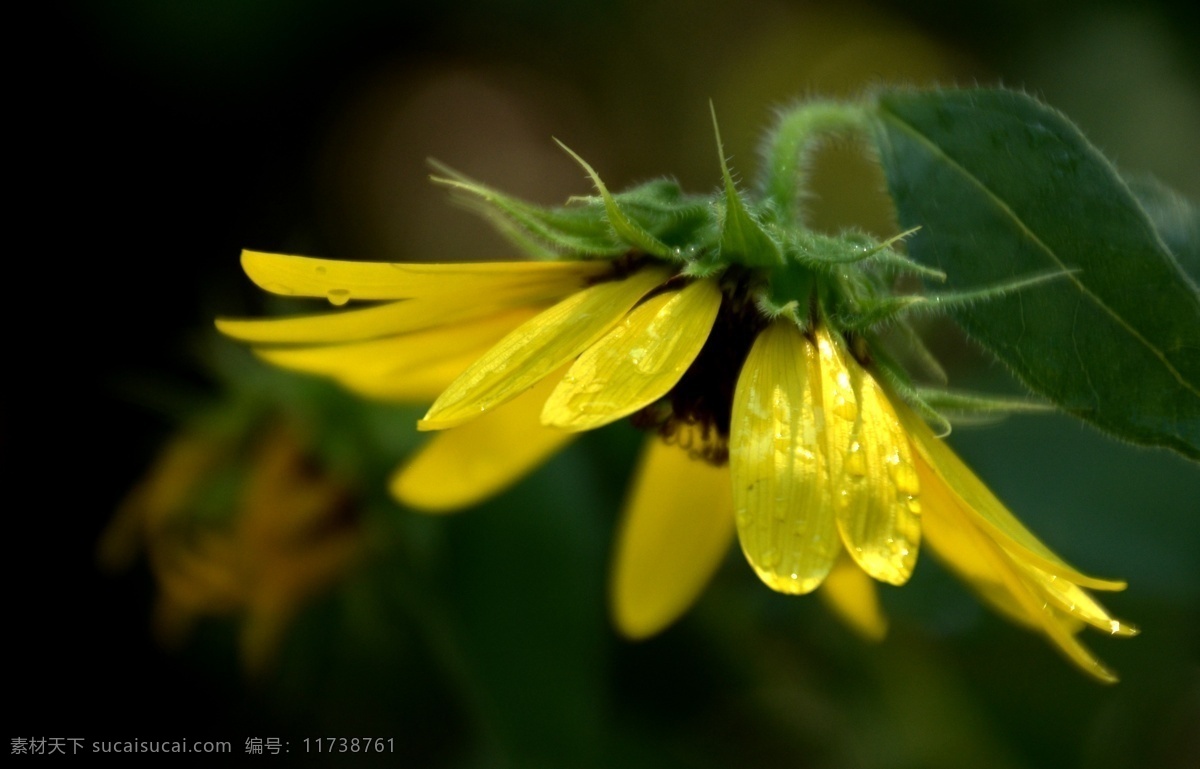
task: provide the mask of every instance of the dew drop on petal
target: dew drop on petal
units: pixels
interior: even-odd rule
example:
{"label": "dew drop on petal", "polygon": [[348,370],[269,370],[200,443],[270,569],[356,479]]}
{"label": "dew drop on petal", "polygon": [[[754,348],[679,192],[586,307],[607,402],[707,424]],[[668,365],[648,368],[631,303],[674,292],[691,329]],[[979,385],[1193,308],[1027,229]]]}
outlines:
{"label": "dew drop on petal", "polygon": [[844,469],[847,474],[857,477],[863,477],[866,473],[866,467],[861,444],[855,441],[851,446],[845,458],[844,465]]}
{"label": "dew drop on petal", "polygon": [[350,291],[346,289],[329,289],[327,292],[327,298],[330,303],[335,306],[342,306],[348,303],[350,299]]}
{"label": "dew drop on petal", "polygon": [[906,497],[912,497],[918,494],[920,488],[917,474],[915,468],[910,464],[901,462],[897,459],[896,463],[890,464],[889,471],[893,482],[898,492]]}

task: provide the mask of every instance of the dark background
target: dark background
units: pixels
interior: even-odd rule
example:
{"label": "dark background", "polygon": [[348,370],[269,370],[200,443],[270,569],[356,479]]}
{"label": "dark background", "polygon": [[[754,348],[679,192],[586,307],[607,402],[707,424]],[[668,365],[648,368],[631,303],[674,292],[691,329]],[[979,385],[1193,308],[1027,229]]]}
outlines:
{"label": "dark background", "polygon": [[[116,577],[95,568],[95,541],[173,426],[145,392],[220,395],[194,354],[215,315],[259,312],[263,303],[237,268],[240,248],[390,260],[505,258],[507,246],[425,181],[429,156],[544,204],[589,188],[549,139],[557,135],[588,159],[613,187],[668,173],[696,191],[717,182],[707,103],[713,98],[734,165],[752,177],[755,142],[775,106],[807,93],[850,95],[875,82],[1002,84],[1029,89],[1065,112],[1126,171],[1149,172],[1193,197],[1200,197],[1200,49],[1189,4],[979,3],[846,4],[674,2],[473,2],[450,5],[321,0],[185,3],[127,2],[72,4],[9,35],[32,50],[9,77],[15,95],[10,231],[11,396],[3,417],[13,551],[9,559],[10,736],[232,740],[238,754],[246,737],[395,736],[404,766],[964,766],[1193,766],[1200,755],[1200,556],[1200,472],[1176,456],[1122,445],[1064,418],[1022,418],[956,436],[956,446],[1032,528],[1086,569],[1129,579],[1130,589],[1106,602],[1146,631],[1135,641],[1088,640],[1125,680],[1111,689],[1087,681],[1036,638],[988,615],[931,564],[909,588],[886,596],[894,633],[881,647],[869,647],[836,625],[814,600],[796,602],[762,591],[734,553],[700,607],[664,636],[636,647],[617,640],[603,619],[604,554],[638,438],[628,431],[587,439],[519,489],[465,516],[397,527],[437,539],[429,599],[448,619],[440,637],[401,599],[379,633],[357,630],[338,593],[300,618],[274,676],[248,683],[239,671],[230,631],[215,622],[183,650],[164,652],[147,631],[154,586],[144,566]],[[853,221],[890,235],[877,177],[847,156],[819,165],[814,220],[831,228]],[[935,341],[959,382],[1004,385],[1002,373],[944,328]],[[359,577],[362,585],[409,579],[376,564]]]}

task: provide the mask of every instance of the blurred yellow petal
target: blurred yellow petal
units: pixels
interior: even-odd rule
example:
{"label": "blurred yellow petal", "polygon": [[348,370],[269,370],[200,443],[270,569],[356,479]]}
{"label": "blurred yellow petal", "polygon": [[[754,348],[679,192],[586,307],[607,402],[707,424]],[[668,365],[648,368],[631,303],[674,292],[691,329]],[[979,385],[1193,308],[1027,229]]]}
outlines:
{"label": "blurred yellow petal", "polygon": [[733,504],[727,470],[689,457],[687,453],[653,438],[647,442],[621,524],[616,545],[611,587],[612,612],[616,626],[625,636],[637,639],[652,636],[670,625],[693,604],[722,561],[733,535]]}
{"label": "blurred yellow petal", "polygon": [[247,251],[242,252],[242,266],[248,277],[264,290],[283,295],[328,298],[337,305],[352,300],[385,300],[418,298],[461,293],[483,302],[492,294],[531,294],[539,297],[562,296],[583,288],[590,281],[611,272],[611,263],[604,261],[545,262],[427,263],[393,263],[337,260]]}
{"label": "blurred yellow petal", "polygon": [[699,353],[708,337],[722,300],[721,292],[713,281],[697,280],[680,291],[661,294],[642,303],[604,337],[581,354],[549,399],[542,414],[542,423],[570,430],[594,429],[633,413],[666,395],[682,377]]}
{"label": "blurred yellow petal", "polygon": [[1101,579],[1084,574],[1068,564],[1027,530],[963,462],[946,443],[936,437],[924,421],[906,406],[899,404],[896,409],[897,415],[911,437],[915,448],[937,475],[962,502],[964,506],[974,512],[979,523],[1008,550],[1021,552],[1038,567],[1051,574],[1082,586],[1100,590],[1123,590],[1127,584],[1122,581]]}
{"label": "blurred yellow petal", "polygon": [[536,314],[531,307],[504,311],[483,318],[369,341],[308,347],[256,348],[255,353],[267,362],[301,372],[330,376],[348,376],[370,378],[398,375],[408,370],[458,357],[467,352],[483,352],[507,333]]}
{"label": "blurred yellow petal", "polygon": [[758,336],[741,370],[734,397],[730,442],[730,457],[737,526],[741,546],[753,568],[768,586],[781,592],[797,594],[813,591],[828,574],[841,547],[836,528],[831,487],[827,473],[825,441],[816,412],[820,371],[816,349],[791,322],[783,320],[774,322]]}
{"label": "blurred yellow petal", "polygon": [[413,460],[391,479],[391,493],[405,505],[431,512],[449,511],[474,504],[503,490],[531,471],[574,438],[573,433],[542,426],[538,418],[545,400],[558,380],[553,375],[511,401],[464,425],[438,434],[424,446]]}
{"label": "blurred yellow petal", "polygon": [[911,577],[920,541],[919,484],[913,465],[908,437],[882,388],[851,356],[845,355],[822,327],[816,331],[821,370],[823,415],[829,435],[830,476],[834,483],[838,529],[849,553],[864,571],[875,579],[899,586]]}
{"label": "blurred yellow petal", "polygon": [[338,383],[347,389],[365,397],[383,401],[417,404],[431,403],[441,393],[478,358],[482,351],[476,350],[452,358],[419,367],[400,376],[390,375],[382,376],[353,373],[337,377]]}
{"label": "blurred yellow petal", "polygon": [[219,462],[228,447],[220,438],[202,433],[183,433],[170,441],[160,452],[152,467],[121,502],[117,512],[102,534],[97,554],[101,566],[115,570],[129,568],[144,540],[157,538],[173,516],[183,513],[196,488]]}
{"label": "blurred yellow petal", "polygon": [[877,641],[886,635],[888,623],[880,605],[875,583],[847,554],[839,557],[817,593],[844,622],[867,639]]}
{"label": "blurred yellow petal", "polygon": [[518,395],[573,359],[593,344],[620,320],[644,295],[667,280],[669,273],[665,268],[652,267],[642,269],[622,280],[601,283],[574,294],[534,318],[507,335],[458,378],[435,402],[417,428],[425,430],[445,429],[468,421]]}

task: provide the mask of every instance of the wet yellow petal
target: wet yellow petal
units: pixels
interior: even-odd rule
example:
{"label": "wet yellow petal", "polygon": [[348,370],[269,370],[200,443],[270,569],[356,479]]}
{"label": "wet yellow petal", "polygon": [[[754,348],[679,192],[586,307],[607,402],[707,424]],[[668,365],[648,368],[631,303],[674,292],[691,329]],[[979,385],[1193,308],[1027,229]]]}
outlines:
{"label": "wet yellow petal", "polygon": [[896,403],[896,414],[911,437],[915,448],[937,475],[958,498],[965,509],[971,511],[975,520],[1007,550],[1022,553],[1039,568],[1051,574],[1082,586],[1100,590],[1123,590],[1127,583],[1121,581],[1101,579],[1084,574],[1064,561],[1027,529],[1015,517],[944,442],[937,438],[923,420],[903,404]]}
{"label": "wet yellow petal", "polygon": [[478,319],[369,341],[305,347],[255,348],[255,353],[270,363],[302,372],[333,376],[348,374],[367,376],[385,376],[456,357],[471,351],[483,351],[510,331],[536,314],[534,309],[524,308],[504,311]]}
{"label": "wet yellow petal", "polygon": [[611,264],[603,261],[549,262],[425,263],[394,263],[334,260],[248,251],[242,252],[242,266],[248,277],[265,290],[284,295],[327,298],[339,305],[351,300],[388,300],[459,294],[486,301],[490,295],[530,292],[540,297],[563,296],[584,287],[588,281],[611,272]]}
{"label": "wet yellow petal", "polygon": [[840,556],[817,593],[835,613],[854,630],[870,640],[881,640],[887,633],[887,620],[880,606],[875,583],[848,555]]}
{"label": "wet yellow petal", "polygon": [[1020,570],[1024,573],[1027,582],[1036,587],[1037,590],[1065,614],[1089,624],[1104,632],[1120,636],[1130,636],[1137,635],[1139,630],[1132,624],[1114,619],[1105,608],[1080,587],[1064,579],[1060,579],[1030,564],[1022,562],[1016,554],[1010,554]]}
{"label": "wet yellow petal", "polygon": [[401,502],[415,508],[432,512],[449,511],[474,504],[501,491],[534,469],[573,438],[573,433],[542,426],[538,418],[545,399],[556,383],[557,377],[548,377],[542,383],[502,406],[469,423],[434,436],[410,463],[392,477],[391,492]]}
{"label": "wet yellow petal", "polygon": [[400,301],[362,309],[268,319],[217,319],[216,326],[221,333],[240,341],[255,344],[285,344],[308,345],[356,342],[409,333],[498,314],[505,309],[536,304],[536,300],[503,302],[494,297],[483,298],[467,295],[450,295]]}
{"label": "wet yellow petal", "polygon": [[632,311],[625,319],[579,357],[546,403],[541,420],[546,424],[570,430],[594,429],[626,416],[665,396],[685,373],[707,340],[721,303],[721,292],[714,282],[700,279],[678,292],[669,292],[651,298]]}
{"label": "wet yellow petal", "polygon": [[733,507],[728,471],[689,457],[687,452],[652,438],[645,449],[617,539],[611,587],[612,612],[616,626],[629,638],[646,638],[666,628],[692,605],[724,558],[733,535]]}
{"label": "wet yellow petal", "polygon": [[1000,574],[991,565],[991,561],[980,552],[976,542],[958,522],[962,517],[959,500],[932,470],[918,452],[914,459],[921,485],[922,524],[924,540],[937,558],[962,579],[980,597],[1001,613],[1019,624],[1037,627],[1037,618],[1027,614],[1024,608],[1009,593]]}
{"label": "wet yellow petal", "polygon": [[839,531],[850,555],[870,577],[899,586],[908,581],[915,565],[920,540],[919,483],[913,464],[907,433],[900,424],[884,391],[852,358],[844,354],[824,329],[816,330],[820,361],[823,414],[829,437],[829,473],[833,483]]}
{"label": "wet yellow petal", "polygon": [[643,268],[624,280],[601,283],[574,294],[517,328],[494,346],[456,380],[435,402],[418,428],[423,430],[444,429],[466,422],[520,394],[554,370],[569,362],[593,344],[618,322],[645,294],[665,281],[670,273],[665,268]]}
{"label": "wet yellow petal", "polygon": [[738,378],[733,405],[730,444],[730,458],[737,526],[743,551],[762,581],[779,592],[799,594],[814,590],[829,572],[841,547],[837,533],[822,429],[816,414],[820,372],[816,349],[790,321],[776,321],[758,336]]}
{"label": "wet yellow petal", "polygon": [[1010,616],[1043,632],[1065,656],[1087,673],[1105,682],[1116,682],[1116,676],[1076,639],[1074,632],[1077,627],[1053,601],[1049,601],[1036,582],[1031,581],[1019,557],[1015,557],[998,544],[980,523],[981,519],[963,506],[957,496],[919,456],[916,461],[918,473],[922,477],[926,537],[935,552],[987,599]]}

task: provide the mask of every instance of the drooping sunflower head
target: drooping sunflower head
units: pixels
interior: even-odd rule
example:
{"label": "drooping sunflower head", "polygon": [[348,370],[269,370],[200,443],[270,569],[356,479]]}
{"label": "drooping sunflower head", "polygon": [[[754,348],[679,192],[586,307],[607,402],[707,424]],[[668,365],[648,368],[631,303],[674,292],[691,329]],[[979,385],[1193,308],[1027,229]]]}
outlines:
{"label": "drooping sunflower head", "polygon": [[[437,180],[469,196],[536,261],[474,264],[372,264],[247,253],[245,270],[260,286],[277,293],[385,303],[330,315],[219,323],[224,333],[255,345],[261,356],[278,365],[330,376],[368,397],[434,402],[417,427],[439,433],[393,480],[393,493],[406,504],[429,510],[453,510],[500,491],[580,433],[626,418],[654,436],[622,526],[613,581],[615,618],[628,635],[646,636],[669,624],[697,597],[735,530],[746,558],[763,582],[780,593],[807,594],[828,580],[840,612],[873,635],[881,627],[870,581],[904,585],[916,566],[924,520],[932,522],[931,541],[949,565],[1003,611],[1041,629],[1071,658],[1100,678],[1111,677],[1073,638],[1078,620],[1125,633],[1081,588],[1118,589],[1121,584],[1088,577],[1068,566],[1018,524],[924,423],[948,429],[937,407],[995,409],[1014,404],[919,388],[897,361],[902,353],[941,373],[908,324],[908,315],[1023,287],[1047,276],[964,294],[897,293],[896,286],[915,277],[937,280],[942,274],[911,261],[896,248],[906,233],[881,241],[857,232],[828,235],[805,228],[798,210],[801,167],[795,160],[813,136],[784,120],[764,180],[752,194],[737,188],[721,152],[722,188],[712,196],[685,195],[673,181],[655,181],[615,195],[581,158],[598,194],[554,208],[536,207],[447,170]],[[832,108],[823,125],[853,126],[854,114]]]}

